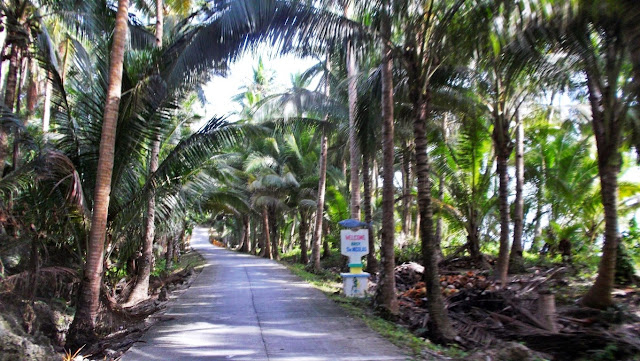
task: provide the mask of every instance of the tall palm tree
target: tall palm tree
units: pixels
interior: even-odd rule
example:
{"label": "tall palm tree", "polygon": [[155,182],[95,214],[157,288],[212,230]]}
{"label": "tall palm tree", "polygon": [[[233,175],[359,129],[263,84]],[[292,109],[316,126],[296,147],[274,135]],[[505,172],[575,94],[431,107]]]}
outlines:
{"label": "tall palm tree", "polygon": [[[510,241],[510,218],[508,162],[514,148],[513,134],[519,119],[517,115],[523,102],[531,95],[531,78],[528,73],[526,57],[523,61],[521,53],[513,53],[508,45],[517,41],[518,31],[522,31],[529,21],[515,4],[487,2],[484,6],[478,7],[483,14],[491,14],[485,20],[472,25],[477,35],[475,41],[476,63],[481,65],[481,71],[478,75],[478,92],[493,124],[492,138],[494,143],[498,181],[498,204],[500,219],[500,235],[498,260],[496,266],[496,277],[505,286],[508,279]],[[514,253],[514,257],[522,258],[521,254]]]}
{"label": "tall palm tree", "polygon": [[403,62],[406,72],[408,97],[413,108],[413,128],[416,157],[416,169],[418,198],[420,221],[420,232],[423,263],[425,267],[424,280],[427,285],[429,315],[430,331],[435,339],[442,342],[451,342],[456,335],[446,314],[441,294],[438,290],[439,279],[436,258],[439,253],[435,247],[433,229],[433,212],[431,198],[430,162],[427,150],[427,123],[431,114],[432,76],[441,65],[442,60],[445,56],[448,44],[446,35],[448,27],[452,25],[454,16],[462,10],[463,0],[450,3],[437,3],[433,1],[423,1],[416,5],[406,2],[399,7],[397,16],[401,18],[402,30],[405,36],[402,46]]}
{"label": "tall palm tree", "polygon": [[516,193],[514,203],[514,212],[513,216],[514,224],[514,233],[512,245],[510,253],[510,257],[508,269],[512,272],[520,272],[524,271],[523,260],[523,243],[522,245],[524,226],[524,198],[523,194],[524,180],[524,125],[516,118],[515,160],[516,176]]}
{"label": "tall palm tree", "polygon": [[[149,280],[151,273],[153,262],[153,244],[155,236],[155,213],[156,203],[153,189],[147,203],[147,213],[144,222],[144,233],[142,243],[142,254],[139,265],[137,269],[138,273],[134,287],[128,298],[127,304],[131,305],[148,298]],[[155,28],[155,46],[160,49],[163,47],[164,23],[164,16],[165,9],[163,0],[156,0],[156,4],[155,13],[156,17]],[[151,141],[149,159],[149,175],[153,174],[158,168],[161,143],[161,137],[157,136]]]}
{"label": "tall palm tree", "polygon": [[[355,50],[349,40],[346,47],[347,92],[348,96],[349,120],[349,137],[350,171],[350,213],[352,219],[360,219],[360,203],[361,199],[360,188],[360,167],[361,159],[360,150],[358,144],[356,122],[357,87],[356,72],[356,63]],[[343,4],[343,14],[345,19],[350,19],[352,6],[350,0],[345,0]]]}
{"label": "tall palm tree", "polygon": [[[128,298],[128,304],[134,304],[148,297],[149,280],[153,263],[153,243],[155,235],[155,198],[152,190],[152,194],[147,203],[147,212],[144,225],[144,234],[142,242],[142,254],[134,287]],[[164,15],[163,0],[156,0],[155,46],[162,49],[163,39]],[[157,170],[160,150],[160,138],[152,139],[149,160],[149,173],[152,174]]]}
{"label": "tall palm tree", "polygon": [[377,303],[395,315],[398,311],[398,301],[396,296],[395,277],[395,264],[394,237],[395,233],[394,210],[394,187],[393,183],[394,173],[394,105],[392,72],[393,60],[391,48],[387,42],[391,37],[390,5],[387,8],[383,10],[381,22],[381,35],[383,39],[382,50],[381,102],[382,114],[383,172],[383,195],[382,217],[381,258],[379,283],[375,297]]}
{"label": "tall palm tree", "polygon": [[612,304],[611,292],[614,280],[617,247],[620,236],[618,228],[618,177],[621,164],[620,148],[622,144],[629,119],[629,110],[636,94],[637,83],[631,77],[627,66],[629,59],[628,37],[635,34],[625,32],[625,23],[619,20],[625,18],[625,7],[613,2],[603,2],[591,0],[580,0],[569,6],[554,5],[552,12],[543,21],[528,28],[528,34],[536,34],[550,41],[553,46],[566,54],[565,58],[570,64],[574,64],[585,79],[584,86],[588,92],[588,98],[591,110],[591,125],[596,139],[598,168],[601,186],[601,194],[605,217],[604,243],[596,281],[582,299],[583,304],[593,307],[603,308]]}
{"label": "tall palm tree", "polygon": [[98,159],[97,178],[94,194],[94,203],[89,240],[89,245],[82,283],[75,316],[69,332],[69,340],[71,344],[81,345],[92,339],[94,335],[95,321],[98,311],[100,290],[102,278],[104,245],[106,234],[106,230],[114,160],[116,130],[121,93],[124,55],[127,33],[129,0],[119,0],[110,59],[109,78],[109,83],[104,111],[103,126],[100,145],[100,154]]}
{"label": "tall palm tree", "polygon": [[363,208],[365,220],[367,224],[369,235],[369,252],[367,255],[367,261],[366,270],[370,273],[376,273],[378,269],[378,262],[375,249],[376,239],[373,224],[373,187],[371,170],[378,151],[379,143],[380,145],[381,114],[380,101],[382,100],[380,83],[381,73],[378,63],[378,57],[371,57],[370,61],[375,68],[371,69],[367,78],[359,84],[358,91],[357,116],[356,123],[358,127],[358,137],[362,158],[363,198]]}

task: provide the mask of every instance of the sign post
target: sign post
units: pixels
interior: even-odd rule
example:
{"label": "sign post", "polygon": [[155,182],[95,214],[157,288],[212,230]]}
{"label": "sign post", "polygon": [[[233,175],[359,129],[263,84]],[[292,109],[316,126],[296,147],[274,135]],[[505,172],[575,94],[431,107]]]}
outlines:
{"label": "sign post", "polygon": [[362,269],[363,267],[361,258],[369,253],[368,246],[368,229],[350,230],[341,230],[341,254],[349,257],[349,261],[350,273],[362,273]]}
{"label": "sign post", "polygon": [[364,297],[366,289],[368,288],[368,280],[369,274],[362,271],[363,267],[362,261],[362,257],[369,253],[368,245],[369,237],[369,233],[367,228],[361,228],[365,223],[355,220],[346,220],[338,223],[350,229],[341,230],[341,253],[349,258],[349,263],[350,273],[341,273],[343,280],[343,289],[346,296],[351,297]]}

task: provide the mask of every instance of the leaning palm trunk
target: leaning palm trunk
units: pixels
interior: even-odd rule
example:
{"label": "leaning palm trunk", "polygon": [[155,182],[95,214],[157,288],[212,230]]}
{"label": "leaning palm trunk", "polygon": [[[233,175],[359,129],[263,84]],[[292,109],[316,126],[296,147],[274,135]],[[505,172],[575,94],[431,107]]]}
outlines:
{"label": "leaning palm trunk", "polygon": [[[394,170],[393,166],[394,160],[394,126],[392,68],[392,52],[386,41],[383,46],[382,77],[382,97],[381,101],[382,109],[383,171],[382,210],[381,264],[378,287],[376,291],[375,300],[378,305],[386,309],[390,313],[395,315],[398,311],[398,304],[395,292],[395,284],[394,223],[394,188],[393,184]],[[390,20],[387,14],[383,14],[382,37],[390,38]]]}
{"label": "leaning palm trunk", "polygon": [[119,0],[114,32],[109,71],[109,78],[100,145],[94,199],[94,203],[87,255],[75,316],[73,322],[70,327],[67,345],[80,346],[87,343],[95,337],[95,321],[99,307],[99,300],[103,269],[103,258],[109,203],[109,199],[114,160],[115,140],[123,72],[123,63],[128,23],[129,0]]}

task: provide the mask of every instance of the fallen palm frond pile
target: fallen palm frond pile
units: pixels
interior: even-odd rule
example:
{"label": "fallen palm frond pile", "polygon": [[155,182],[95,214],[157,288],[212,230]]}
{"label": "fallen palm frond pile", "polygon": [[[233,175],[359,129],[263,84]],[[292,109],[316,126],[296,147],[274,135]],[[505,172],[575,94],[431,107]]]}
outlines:
{"label": "fallen palm frond pile", "polygon": [[[492,346],[505,341],[523,342],[531,349],[559,360],[568,360],[582,358],[592,358],[606,352],[616,359],[624,359],[640,353],[640,318],[623,310],[600,311],[586,308],[573,304],[556,307],[554,294],[549,290],[566,283],[561,276],[567,270],[561,266],[542,272],[514,277],[506,288],[502,288],[481,272],[472,271],[450,272],[440,278],[440,287],[446,301],[448,312],[459,335],[462,345],[469,349]],[[421,280],[423,267],[413,262],[396,267],[396,279],[400,293],[401,319],[418,335],[428,335],[429,319],[425,285]],[[636,306],[640,297],[634,289],[623,294]]]}

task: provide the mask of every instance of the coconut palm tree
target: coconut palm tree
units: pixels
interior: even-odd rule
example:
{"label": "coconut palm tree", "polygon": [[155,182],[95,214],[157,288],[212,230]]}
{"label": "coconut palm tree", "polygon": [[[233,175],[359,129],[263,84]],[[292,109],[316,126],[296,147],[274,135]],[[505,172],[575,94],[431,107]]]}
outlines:
{"label": "coconut palm tree", "polygon": [[[148,297],[149,279],[153,262],[153,245],[155,234],[155,197],[153,196],[154,190],[149,198],[147,205],[147,212],[144,223],[144,230],[142,252],[135,285],[126,304],[134,304]],[[155,45],[158,49],[163,47],[164,23],[165,10],[163,0],[156,0],[155,17],[156,15],[155,30]],[[151,141],[149,157],[149,173],[153,174],[158,168],[161,140],[158,136]],[[182,1],[182,3],[176,1],[173,5],[177,5],[178,9],[188,8],[191,1]],[[181,14],[185,16],[188,14]]]}
{"label": "coconut palm tree", "polygon": [[382,51],[381,89],[382,127],[383,159],[383,182],[382,229],[381,246],[380,251],[381,255],[379,284],[375,294],[376,303],[385,308],[392,314],[396,314],[398,310],[398,302],[395,293],[395,262],[394,237],[395,233],[394,210],[394,188],[393,184],[394,170],[394,106],[392,73],[393,61],[391,48],[387,42],[391,37],[391,21],[390,6],[383,10],[381,22],[381,35],[384,41],[381,45]]}
{"label": "coconut palm tree", "polygon": [[[167,179],[179,182],[181,177],[171,177],[172,172],[184,172],[185,167],[192,171],[202,165],[216,148],[211,146],[220,140],[211,142],[211,132],[220,127],[220,122],[210,123],[186,143],[178,145],[159,166],[158,170],[151,175],[135,171],[145,169],[143,153],[150,139],[157,138],[167,128],[162,128],[164,118],[169,114],[167,110],[174,106],[184,94],[206,79],[200,72],[205,71],[212,60],[200,58],[187,64],[182,56],[193,59],[187,55],[194,52],[191,41],[200,28],[187,25],[179,28],[169,47],[163,51],[136,50],[127,54],[127,66],[122,87],[126,90],[117,124],[119,136],[115,139],[116,144],[110,193],[111,202],[106,221],[110,225],[109,240],[119,241],[133,220],[139,220],[137,210],[148,198],[154,189],[159,189]],[[90,47],[91,53],[79,42],[75,41],[75,79],[69,79],[69,85],[81,91],[71,93],[75,99],[70,103],[59,76],[55,75],[58,100],[56,117],[57,129],[62,135],[56,145],[68,154],[83,177],[83,188],[92,189],[96,183],[88,174],[95,174],[96,165],[94,157],[96,138],[102,125],[99,119],[102,114],[99,98],[105,96],[105,77],[96,78],[95,74],[105,74],[107,57],[104,52],[105,39],[96,38],[97,42]],[[97,193],[88,192],[90,201],[95,202]],[[78,114],[83,118],[83,125],[79,126],[77,119]],[[56,67],[48,67],[49,73],[56,74]],[[197,144],[209,146],[209,150],[205,152]],[[146,183],[141,185],[138,179],[146,179]],[[161,64],[159,73],[154,64]],[[108,27],[108,22],[96,22]],[[180,164],[175,163],[182,157]]]}
{"label": "coconut palm tree", "polygon": [[443,342],[450,342],[454,337],[455,333],[450,325],[438,287],[439,278],[437,268],[436,258],[439,253],[435,248],[433,230],[433,211],[431,201],[430,163],[427,147],[427,124],[432,112],[431,95],[433,91],[432,82],[433,74],[440,66],[448,51],[447,30],[453,23],[454,16],[463,12],[463,1],[445,2],[425,1],[416,3],[404,2],[397,4],[396,15],[402,27],[400,31],[405,35],[402,47],[402,64],[406,72],[408,97],[413,110],[412,114],[416,157],[416,171],[420,224],[420,232],[423,261],[425,267],[424,280],[427,284],[431,329],[433,338]]}
{"label": "coconut palm tree", "polygon": [[553,4],[553,12],[541,17],[542,21],[534,23],[527,29],[526,35],[538,35],[549,42],[569,64],[573,64],[584,79],[583,86],[587,89],[591,115],[591,123],[596,141],[602,202],[605,214],[605,230],[602,254],[596,281],[582,300],[584,304],[592,307],[603,308],[612,304],[611,291],[613,284],[617,246],[619,241],[617,196],[618,192],[618,175],[620,171],[621,159],[620,147],[623,143],[629,121],[629,110],[635,96],[636,82],[630,80],[629,67],[625,66],[629,60],[628,38],[634,34],[625,32],[625,23],[618,20],[625,18],[625,7],[615,3],[584,0],[565,7],[559,4]]}
{"label": "coconut palm tree", "polygon": [[98,312],[100,291],[103,267],[103,255],[109,205],[109,195],[111,191],[111,177],[113,173],[115,146],[115,139],[121,91],[124,54],[127,32],[127,16],[129,4],[129,0],[119,0],[110,61],[109,80],[109,85],[107,89],[100,149],[100,154],[98,159],[96,187],[94,193],[94,203],[89,240],[89,247],[87,251],[87,260],[84,270],[84,275],[75,316],[69,332],[69,340],[71,344],[85,344],[87,339],[91,340],[95,325],[95,320]]}

